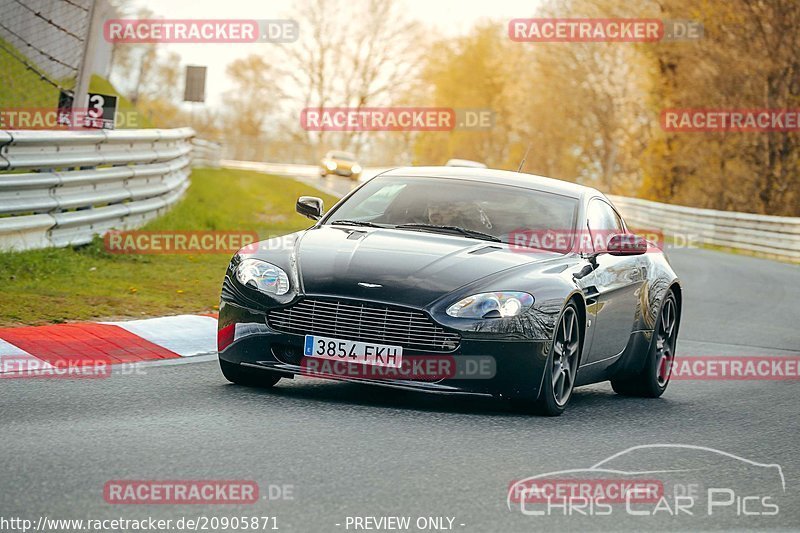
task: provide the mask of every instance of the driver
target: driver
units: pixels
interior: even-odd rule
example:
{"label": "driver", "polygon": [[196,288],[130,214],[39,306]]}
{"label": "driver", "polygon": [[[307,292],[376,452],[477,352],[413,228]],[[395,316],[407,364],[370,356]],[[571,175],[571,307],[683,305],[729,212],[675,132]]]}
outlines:
{"label": "driver", "polygon": [[455,226],[478,231],[485,231],[492,228],[492,225],[484,211],[477,203],[470,201],[432,201],[427,204],[426,215],[429,223],[436,225]]}

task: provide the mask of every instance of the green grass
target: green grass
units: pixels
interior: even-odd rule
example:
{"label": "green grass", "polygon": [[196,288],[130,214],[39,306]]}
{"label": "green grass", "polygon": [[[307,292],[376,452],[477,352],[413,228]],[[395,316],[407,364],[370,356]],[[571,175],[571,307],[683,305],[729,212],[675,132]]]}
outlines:
{"label": "green grass", "polygon": [[[102,239],[96,238],[91,244],[83,247],[26,251],[0,254],[0,326],[155,316],[183,313],[216,312],[222,278],[231,254],[165,255],[120,255],[106,252]],[[308,227],[311,221],[293,212],[296,199],[301,194],[315,194],[323,198],[329,207],[336,200],[293,180],[246,171],[198,169],[192,172],[192,184],[185,197],[171,212],[140,229],[149,231],[183,230],[254,231],[262,238],[290,233]]]}
{"label": "green grass", "polygon": [[[58,106],[59,90],[51,84],[41,79],[39,75],[28,68],[16,58],[25,58],[25,54],[4,40],[0,39],[0,108],[45,108],[54,109]],[[151,121],[144,115],[138,112],[128,99],[122,96],[107,79],[93,74],[90,80],[89,91],[118,97],[117,108],[119,113],[131,113],[127,116],[130,123],[118,125],[118,128],[148,128],[153,127]],[[74,79],[69,80],[53,80],[57,83],[71,89],[74,84]],[[12,50],[12,56],[7,50]]]}
{"label": "green grass", "polygon": [[[13,108],[20,107],[57,107],[59,90],[41,79],[39,75],[29,69],[21,62],[14,58],[25,58],[24,54],[15,48],[7,41],[0,39],[0,106]],[[11,50],[13,55],[6,51]],[[29,59],[29,63],[33,64]]]}

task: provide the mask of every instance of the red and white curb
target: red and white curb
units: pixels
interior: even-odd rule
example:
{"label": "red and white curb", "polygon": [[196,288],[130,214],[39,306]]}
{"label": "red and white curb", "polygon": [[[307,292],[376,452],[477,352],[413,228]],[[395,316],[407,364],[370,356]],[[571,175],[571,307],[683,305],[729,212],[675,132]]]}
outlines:
{"label": "red and white curb", "polygon": [[21,368],[37,368],[44,369],[78,365],[104,364],[109,366],[147,362],[160,362],[196,357],[204,360],[217,352],[217,320],[214,316],[191,315],[180,315],[159,318],[115,322],[58,324],[42,326],[30,326],[10,328],[0,328],[0,373],[19,373]]}

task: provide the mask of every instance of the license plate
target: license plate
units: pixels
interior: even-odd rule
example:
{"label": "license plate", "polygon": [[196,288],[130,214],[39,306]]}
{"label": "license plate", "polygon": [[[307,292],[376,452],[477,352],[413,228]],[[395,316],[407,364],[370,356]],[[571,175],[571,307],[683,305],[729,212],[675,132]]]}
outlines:
{"label": "license plate", "polygon": [[304,356],[379,366],[395,368],[400,368],[402,361],[402,346],[377,344],[310,335],[305,335]]}

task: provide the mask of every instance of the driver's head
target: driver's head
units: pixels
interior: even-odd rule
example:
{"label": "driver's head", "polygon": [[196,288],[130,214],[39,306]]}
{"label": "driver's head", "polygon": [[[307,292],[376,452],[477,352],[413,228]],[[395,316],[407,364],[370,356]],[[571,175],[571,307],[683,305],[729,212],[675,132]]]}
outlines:
{"label": "driver's head", "polygon": [[432,201],[428,203],[427,212],[427,218],[431,224],[442,225],[449,225],[462,227],[470,229],[478,229],[481,227],[480,218],[480,211],[472,202],[458,201]]}

